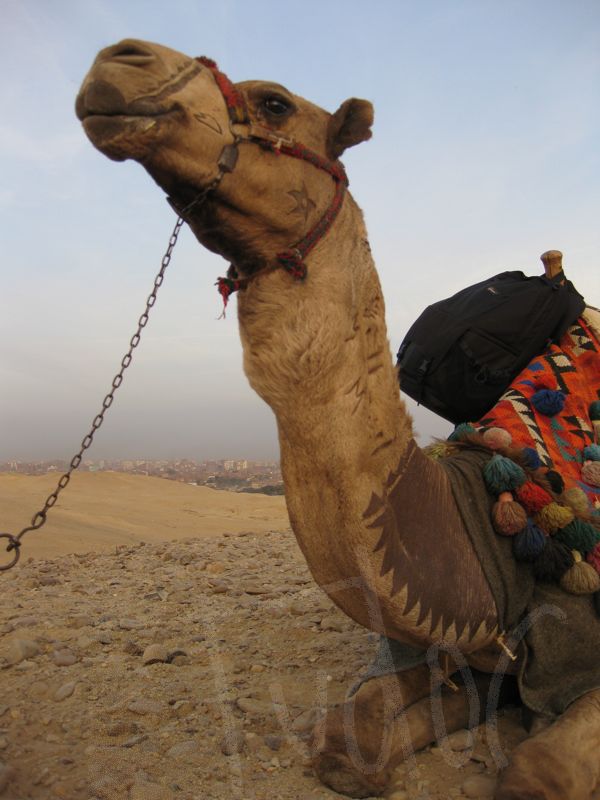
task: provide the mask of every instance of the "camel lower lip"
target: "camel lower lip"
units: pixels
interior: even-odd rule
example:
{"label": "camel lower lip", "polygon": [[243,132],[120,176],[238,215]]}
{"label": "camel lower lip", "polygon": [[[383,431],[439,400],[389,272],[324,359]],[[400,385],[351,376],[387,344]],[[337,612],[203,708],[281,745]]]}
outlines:
{"label": "camel lower lip", "polygon": [[112,115],[92,114],[83,118],[82,123],[86,133],[93,141],[98,138],[106,139],[119,134],[128,129],[134,129],[139,133],[149,131],[157,125],[159,118],[165,116],[165,114],[153,115],[134,115],[118,114]]}

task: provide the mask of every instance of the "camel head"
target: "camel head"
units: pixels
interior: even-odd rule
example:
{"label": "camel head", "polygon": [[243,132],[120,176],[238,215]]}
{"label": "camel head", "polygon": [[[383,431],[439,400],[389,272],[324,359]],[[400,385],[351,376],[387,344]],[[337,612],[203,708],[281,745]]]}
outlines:
{"label": "camel head", "polygon": [[300,144],[328,164],[341,168],[337,160],[345,149],[371,137],[372,105],[365,100],[349,99],[333,115],[273,82],[249,81],[233,84],[207,59],[196,59],[152,43],[129,39],[101,50],[81,86],[75,109],[91,142],[103,153],[113,160],[133,159],[141,163],[168,195],[175,209],[182,210],[208,188],[207,197],[185,215],[200,242],[232,261],[243,274],[249,274],[273,261],[275,254],[298,240],[320,220],[332,201],[336,187],[331,174],[303,158],[282,156]]}

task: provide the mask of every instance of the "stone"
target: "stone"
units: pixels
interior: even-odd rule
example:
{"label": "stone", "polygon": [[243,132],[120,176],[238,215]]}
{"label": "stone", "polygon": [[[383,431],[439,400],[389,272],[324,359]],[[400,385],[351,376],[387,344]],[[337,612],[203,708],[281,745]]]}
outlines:
{"label": "stone", "polygon": [[329,631],[343,632],[345,629],[345,624],[344,620],[335,615],[331,615],[320,620],[320,627],[322,630]]}
{"label": "stone", "polygon": [[128,704],[127,709],[132,712],[140,715],[159,714],[165,710],[165,706],[162,702],[146,698],[139,698],[132,701]]}
{"label": "stone", "polygon": [[210,574],[220,574],[224,572],[227,566],[222,562],[216,561],[215,562],[211,562],[206,565],[206,571]]}
{"label": "stone", "polygon": [[120,619],[118,623],[118,628],[125,630],[136,630],[145,627],[143,623],[133,619],[126,618],[124,619]]}
{"label": "stone", "polygon": [[169,660],[169,649],[164,645],[156,643],[147,646],[143,652],[142,659],[144,665],[148,665],[161,662],[167,663]]}
{"label": "stone", "polygon": [[180,758],[185,758],[190,756],[197,755],[200,753],[198,742],[195,740],[185,740],[172,746],[166,753],[167,757]]}
{"label": "stone", "polygon": [[241,697],[236,700],[236,704],[239,709],[245,713],[258,716],[264,716],[273,713],[273,707],[271,703],[266,702],[246,697]]}
{"label": "stone", "polygon": [[48,575],[44,575],[39,578],[39,585],[44,586],[50,586],[57,585],[61,582],[59,579],[53,576]]}
{"label": "stone", "polygon": [[53,697],[55,701],[60,702],[72,695],[77,685],[77,681],[72,681],[64,684],[56,690]]}
{"label": "stone", "polygon": [[221,738],[220,747],[222,753],[227,756],[230,756],[241,752],[245,744],[245,737],[243,732],[237,729],[228,731],[226,735]]}
{"label": "stone", "polygon": [[127,720],[119,720],[107,726],[106,731],[107,735],[113,737],[128,734],[135,734],[138,730],[138,726],[135,722]]}
{"label": "stone", "polygon": [[471,731],[467,729],[461,729],[448,736],[447,741],[449,748],[458,752],[467,750],[473,746],[473,735]]}
{"label": "stone", "polygon": [[66,648],[53,651],[51,658],[55,665],[60,666],[71,666],[78,661],[78,657],[70,650]]}
{"label": "stone", "polygon": [[19,638],[15,638],[10,643],[6,655],[6,660],[9,665],[15,665],[26,659],[32,658],[40,653],[40,647],[37,642],[29,639]]}
{"label": "stone", "polygon": [[20,628],[25,627],[32,627],[38,625],[40,622],[39,618],[34,616],[28,615],[30,616],[25,616],[21,617],[16,620],[16,627]]}
{"label": "stone", "polygon": [[276,734],[266,734],[264,737],[264,741],[267,746],[273,751],[279,751],[285,742],[285,738],[283,736]]}
{"label": "stone", "polygon": [[496,779],[483,775],[476,775],[468,778],[462,783],[461,788],[464,795],[468,798],[486,800],[493,797],[496,786]]}

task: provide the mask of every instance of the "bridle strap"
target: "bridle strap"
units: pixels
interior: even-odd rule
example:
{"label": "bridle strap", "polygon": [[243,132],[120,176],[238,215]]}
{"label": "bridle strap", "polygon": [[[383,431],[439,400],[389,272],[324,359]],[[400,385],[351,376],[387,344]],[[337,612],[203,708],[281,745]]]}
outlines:
{"label": "bridle strap", "polygon": [[[277,131],[251,122],[245,98],[212,59],[203,56],[196,59],[211,71],[227,107],[234,143],[225,147],[219,159],[220,178],[223,172],[232,172],[237,162],[237,145],[241,142],[252,142],[276,154],[283,154],[306,161],[331,175],[336,184],[334,197],[323,215],[301,239],[289,248],[275,255],[278,264],[296,280],[305,280],[308,271],[304,259],[331,228],[340,211],[348,184],[348,180],[343,165],[338,161],[332,161]],[[217,281],[218,292],[222,295],[225,310],[230,294],[244,287],[257,275],[274,269],[277,265],[269,267],[245,278],[239,278],[235,265],[231,264],[227,277],[220,277]],[[222,163],[227,162],[227,167],[223,169]]]}

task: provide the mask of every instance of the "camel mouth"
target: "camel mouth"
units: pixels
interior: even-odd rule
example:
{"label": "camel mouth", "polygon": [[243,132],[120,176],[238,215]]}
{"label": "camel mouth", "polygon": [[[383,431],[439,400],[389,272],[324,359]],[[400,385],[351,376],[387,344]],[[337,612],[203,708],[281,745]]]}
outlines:
{"label": "camel mouth", "polygon": [[172,109],[151,114],[115,113],[96,113],[90,112],[84,115],[81,120],[85,133],[95,147],[114,160],[122,160],[133,156],[128,152],[130,148],[123,149],[123,142],[128,141],[138,141],[140,146],[149,137],[155,136],[160,129],[162,121],[173,114],[175,110]]}

